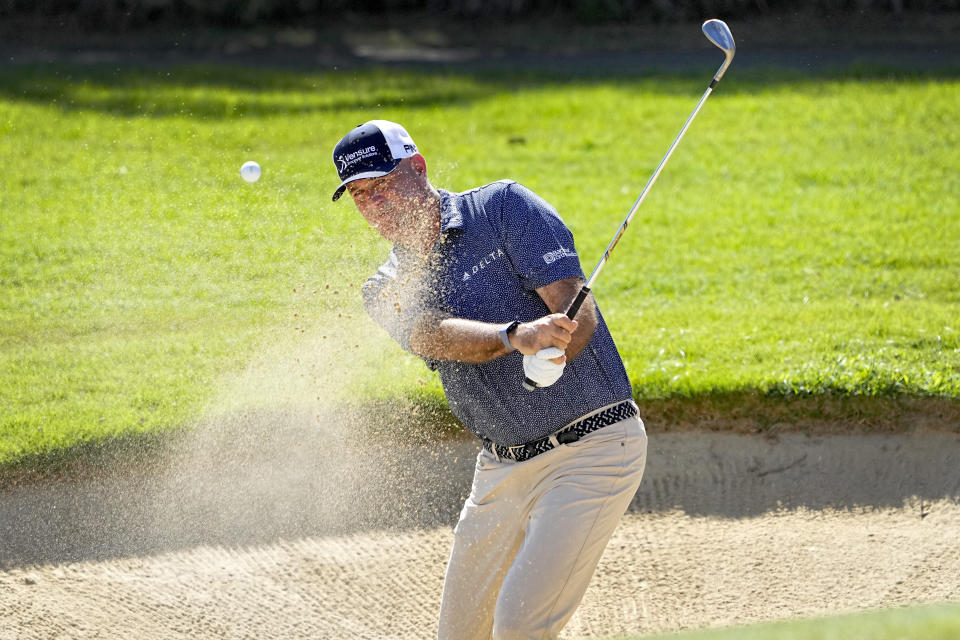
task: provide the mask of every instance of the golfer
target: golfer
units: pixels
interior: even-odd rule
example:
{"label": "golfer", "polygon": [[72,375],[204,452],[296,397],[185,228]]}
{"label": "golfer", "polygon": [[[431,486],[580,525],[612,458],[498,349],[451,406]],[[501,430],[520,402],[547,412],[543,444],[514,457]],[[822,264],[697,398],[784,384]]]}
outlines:
{"label": "golfer", "polygon": [[[440,605],[439,639],[555,638],[578,606],[610,536],[640,485],[646,458],[646,436],[621,358],[592,296],[584,303],[575,322],[563,313],[585,283],[572,235],[552,206],[522,185],[506,179],[457,194],[433,187],[428,178],[426,161],[405,128],[389,121],[373,120],[350,131],[336,146],[332,155],[341,181],[332,199],[348,191],[364,219],[393,245],[386,261],[361,289],[368,314],[403,347],[438,372],[452,413],[482,441],[471,491],[457,522]],[[530,391],[523,386],[525,376],[540,386]]]}

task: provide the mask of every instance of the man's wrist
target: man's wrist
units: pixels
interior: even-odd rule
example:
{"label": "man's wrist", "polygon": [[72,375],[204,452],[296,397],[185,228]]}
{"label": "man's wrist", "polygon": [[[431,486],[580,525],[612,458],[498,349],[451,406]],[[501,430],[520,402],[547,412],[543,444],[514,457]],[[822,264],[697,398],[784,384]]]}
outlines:
{"label": "man's wrist", "polygon": [[498,334],[501,341],[508,350],[512,352],[517,349],[510,343],[510,334],[520,323],[515,320],[504,325],[499,329]]}

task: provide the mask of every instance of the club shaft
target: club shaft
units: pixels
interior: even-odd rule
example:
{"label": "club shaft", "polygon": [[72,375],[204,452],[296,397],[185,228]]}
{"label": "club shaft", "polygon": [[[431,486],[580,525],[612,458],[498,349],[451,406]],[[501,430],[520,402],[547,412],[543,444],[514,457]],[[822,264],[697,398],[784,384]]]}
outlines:
{"label": "club shaft", "polygon": [[[711,93],[715,83],[712,82],[700,99],[678,134],[643,189],[638,198],[621,224],[597,265],[592,272],[584,287],[588,291],[592,288],[596,279],[628,226],[673,153],[678,144],[697,115],[704,103]],[[568,317],[573,317],[568,310]]]}
{"label": "club shaft", "polygon": [[[568,308],[565,315],[569,318],[573,319],[588,296],[596,279],[628,226],[654,184],[682,138],[728,67],[732,59],[732,53],[728,52],[726,59],[717,72],[678,134],[643,189],[588,279]],[[525,377],[523,386],[526,390],[530,391],[538,387],[537,383],[530,379]]]}

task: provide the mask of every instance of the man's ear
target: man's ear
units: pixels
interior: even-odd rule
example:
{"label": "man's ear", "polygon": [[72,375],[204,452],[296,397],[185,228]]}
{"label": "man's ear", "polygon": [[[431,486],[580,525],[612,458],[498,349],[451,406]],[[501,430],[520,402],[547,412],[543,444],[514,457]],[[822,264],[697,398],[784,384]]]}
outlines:
{"label": "man's ear", "polygon": [[410,161],[411,165],[416,172],[421,175],[425,176],[427,170],[426,161],[424,157],[420,154],[416,154],[410,157]]}

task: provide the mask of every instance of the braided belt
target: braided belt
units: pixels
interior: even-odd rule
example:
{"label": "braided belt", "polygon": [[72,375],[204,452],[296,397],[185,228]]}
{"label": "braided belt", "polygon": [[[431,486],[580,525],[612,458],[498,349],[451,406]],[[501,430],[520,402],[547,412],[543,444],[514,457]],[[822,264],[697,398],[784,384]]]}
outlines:
{"label": "braided belt", "polygon": [[529,459],[553,449],[561,444],[566,444],[577,441],[582,437],[594,431],[637,415],[638,409],[635,403],[630,399],[602,410],[578,421],[549,436],[524,444],[512,446],[498,445],[488,440],[483,440],[483,448],[499,457],[521,462]]}

